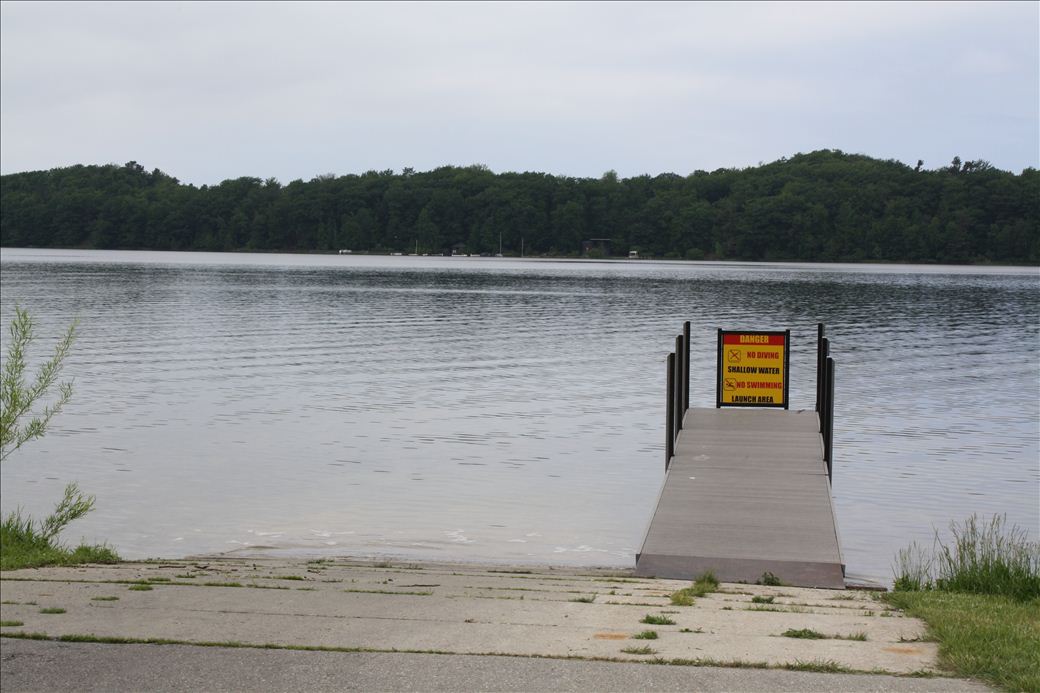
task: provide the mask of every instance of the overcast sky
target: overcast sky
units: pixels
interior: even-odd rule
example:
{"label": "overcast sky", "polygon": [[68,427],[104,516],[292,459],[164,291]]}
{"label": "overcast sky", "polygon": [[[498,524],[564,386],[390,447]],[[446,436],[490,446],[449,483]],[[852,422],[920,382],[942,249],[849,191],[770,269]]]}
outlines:
{"label": "overcast sky", "polygon": [[2,2],[0,6],[0,171],[8,173],[70,165],[138,162],[197,185],[242,176],[310,179],[318,175],[481,163],[497,172],[526,170],[585,177],[613,169],[623,176],[747,166],[825,147],[938,168],[954,158],[983,159],[1013,173],[1040,163],[1040,3],[788,3],[366,4]]}

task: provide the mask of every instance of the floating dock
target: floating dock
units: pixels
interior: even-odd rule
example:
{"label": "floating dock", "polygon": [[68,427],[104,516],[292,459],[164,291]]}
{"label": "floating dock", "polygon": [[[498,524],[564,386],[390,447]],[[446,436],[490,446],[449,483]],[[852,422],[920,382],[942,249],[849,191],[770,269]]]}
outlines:
{"label": "floating dock", "polygon": [[[829,431],[833,417],[833,362],[829,362],[821,325],[820,363],[825,377],[816,410],[749,408],[685,408],[688,386],[678,386],[679,381],[688,383],[688,333],[677,341],[677,357],[670,357],[669,393],[669,440],[674,441],[666,451],[666,474],[660,496],[636,562],[636,575],[689,580],[709,569],[722,581],[755,583],[767,572],[791,586],[845,588],[844,570],[831,498]],[[672,375],[672,364],[679,364],[677,377]]]}

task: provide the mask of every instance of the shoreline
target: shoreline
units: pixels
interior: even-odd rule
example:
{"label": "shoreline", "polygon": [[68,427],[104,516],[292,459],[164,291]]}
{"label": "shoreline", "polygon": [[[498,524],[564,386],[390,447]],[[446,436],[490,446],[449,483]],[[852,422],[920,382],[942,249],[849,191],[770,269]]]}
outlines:
{"label": "shoreline", "polygon": [[335,251],[253,250],[238,249],[222,251],[200,250],[179,250],[136,248],[121,248],[107,249],[72,247],[0,246],[0,250],[31,251],[127,253],[159,253],[201,255],[246,256],[253,255],[265,257],[283,255],[292,257],[383,258],[398,260],[406,258],[522,262],[594,263],[623,265],[662,264],[712,267],[731,266],[752,266],[765,267],[781,265],[809,268],[849,267],[862,268],[872,267],[887,268],[898,267],[936,269],[946,268],[963,270],[978,269],[1040,271],[1040,264],[1034,265],[990,263],[956,264],[920,261],[916,262],[901,262],[877,260],[862,260],[828,261],[785,259],[759,260],[746,260],[738,258],[690,260],[679,258],[648,257],[630,258],[619,256],[593,258],[570,255],[500,256],[455,255],[451,256],[432,254],[421,255],[386,252],[363,252],[341,253]]}
{"label": "shoreline", "polygon": [[[376,562],[352,559],[320,560],[200,556],[188,559],[16,570],[0,572],[4,647],[15,640],[122,647],[172,645],[232,648],[237,651],[286,650],[349,654],[459,655],[516,659],[580,661],[592,666],[647,663],[757,670],[772,676],[798,671],[824,677],[853,674],[872,689],[891,688],[878,682],[913,682],[927,690],[985,690],[974,683],[942,678],[935,643],[923,642],[924,622],[904,616],[868,591],[725,584],[686,605],[674,605],[669,595],[690,585],[688,581],[632,577],[628,570],[478,566],[446,562]],[[823,636],[810,641],[784,634],[810,628]]]}

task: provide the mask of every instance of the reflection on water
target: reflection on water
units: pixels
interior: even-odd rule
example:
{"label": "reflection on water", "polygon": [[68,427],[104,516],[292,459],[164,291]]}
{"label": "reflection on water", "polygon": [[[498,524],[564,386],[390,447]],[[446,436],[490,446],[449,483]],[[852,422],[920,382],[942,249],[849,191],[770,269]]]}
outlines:
{"label": "reflection on water", "polygon": [[693,321],[694,375],[691,406],[713,406],[715,328],[792,329],[792,406],[809,409],[814,403],[815,323],[827,323],[837,367],[834,501],[846,563],[854,574],[886,577],[893,553],[911,539],[930,540],[932,529],[975,512],[999,512],[1036,534],[1038,523],[1038,349],[1040,342],[1040,277],[1034,269],[654,263],[593,263],[464,259],[3,250],[1,314],[6,326],[16,302],[34,312],[47,344],[76,316],[82,325],[68,372],[76,381],[74,398],[47,437],[18,451],[3,467],[3,508],[45,513],[72,478],[98,497],[97,511],[72,527],[67,539],[107,539],[127,557],[174,556],[260,546],[292,554],[349,554],[632,566],[663,478],[664,359],[684,318]]}

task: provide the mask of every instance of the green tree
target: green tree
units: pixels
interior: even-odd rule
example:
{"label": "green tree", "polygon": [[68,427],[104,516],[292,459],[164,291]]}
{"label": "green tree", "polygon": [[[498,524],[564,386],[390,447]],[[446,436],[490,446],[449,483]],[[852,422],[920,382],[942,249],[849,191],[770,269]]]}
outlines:
{"label": "green tree", "polygon": [[634,248],[653,255],[823,261],[931,261],[1036,263],[1040,250],[1040,173],[1030,167],[1018,175],[996,169],[985,160],[955,161],[933,170],[831,150],[820,150],[745,169],[698,170],[686,177],[666,173],[623,178],[609,170],[598,178],[572,178],[533,172],[495,174],[483,165],[463,167],[444,166],[428,172],[386,170],[294,181],[283,187],[276,179],[241,178],[198,188],[137,164],[70,167],[0,176],[0,245],[26,247],[296,250],[412,250],[417,238],[432,251],[464,242],[474,251],[493,252],[519,252],[522,238],[527,253],[577,254],[581,241],[591,237],[610,238],[616,252]]}

